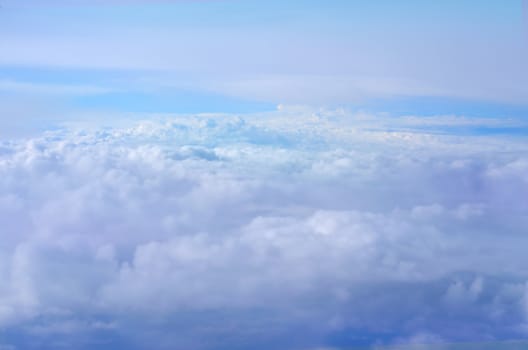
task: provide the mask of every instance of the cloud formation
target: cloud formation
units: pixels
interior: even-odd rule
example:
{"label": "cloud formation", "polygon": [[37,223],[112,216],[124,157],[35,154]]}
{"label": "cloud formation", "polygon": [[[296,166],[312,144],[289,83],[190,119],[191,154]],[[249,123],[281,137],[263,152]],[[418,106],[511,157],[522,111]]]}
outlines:
{"label": "cloud formation", "polygon": [[[111,348],[195,349],[272,348],[300,349],[429,342],[486,341],[526,337],[528,285],[525,229],[528,225],[528,157],[524,140],[506,140],[498,136],[475,136],[464,138],[447,134],[433,134],[409,125],[409,119],[392,120],[401,130],[390,131],[381,119],[332,111],[284,108],[272,114],[249,116],[220,115],[161,118],[122,128],[62,129],[32,139],[5,141],[0,145],[0,279],[0,327],[6,348],[39,349],[61,346],[66,349]],[[432,124],[457,122],[449,118],[428,118]]]}

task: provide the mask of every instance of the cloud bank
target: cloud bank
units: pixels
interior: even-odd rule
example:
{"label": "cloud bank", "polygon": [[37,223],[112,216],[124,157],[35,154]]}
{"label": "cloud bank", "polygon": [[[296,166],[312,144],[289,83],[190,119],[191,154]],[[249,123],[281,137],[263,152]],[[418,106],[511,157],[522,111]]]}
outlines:
{"label": "cloud bank", "polygon": [[31,139],[4,141],[0,144],[0,297],[0,339],[6,349],[118,349],[168,349],[181,348],[204,349],[304,349],[456,342],[489,342],[528,337],[528,263],[525,252],[528,221],[528,157],[525,140],[483,135],[457,136],[441,128],[463,124],[489,125],[493,120],[469,120],[455,117],[390,119],[332,111],[284,108],[266,115],[208,115],[158,118],[119,128],[63,128]]}

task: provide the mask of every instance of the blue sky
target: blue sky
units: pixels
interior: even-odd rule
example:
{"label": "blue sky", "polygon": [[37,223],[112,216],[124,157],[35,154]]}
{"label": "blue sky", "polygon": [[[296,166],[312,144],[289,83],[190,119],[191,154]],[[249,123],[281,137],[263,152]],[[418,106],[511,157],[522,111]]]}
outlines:
{"label": "blue sky", "polygon": [[133,112],[252,112],[272,109],[278,104],[339,106],[376,112],[391,112],[384,106],[403,105],[401,113],[421,113],[424,101],[437,100],[438,114],[466,114],[468,105],[491,116],[517,116],[527,111],[528,90],[526,84],[527,39],[523,34],[522,5],[521,0],[493,1],[445,1],[432,3],[423,1],[288,1],[219,0],[215,1],[50,1],[5,1],[1,14],[0,98],[5,101],[2,115],[9,115],[11,98],[20,98],[61,114],[92,111]]}

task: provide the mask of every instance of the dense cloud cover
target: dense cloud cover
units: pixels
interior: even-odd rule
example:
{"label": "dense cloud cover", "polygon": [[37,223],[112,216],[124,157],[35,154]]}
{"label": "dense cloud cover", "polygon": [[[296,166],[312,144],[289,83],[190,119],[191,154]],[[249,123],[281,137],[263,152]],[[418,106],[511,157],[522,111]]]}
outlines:
{"label": "dense cloud cover", "polygon": [[528,259],[526,255],[528,216],[528,153],[525,139],[471,132],[472,128],[493,128],[497,120],[448,117],[395,119],[335,111],[316,111],[291,108],[264,115],[209,115],[156,118],[127,127],[99,128],[65,128],[31,139],[2,141],[0,148],[0,349],[319,349],[416,343],[487,342],[528,337]]}

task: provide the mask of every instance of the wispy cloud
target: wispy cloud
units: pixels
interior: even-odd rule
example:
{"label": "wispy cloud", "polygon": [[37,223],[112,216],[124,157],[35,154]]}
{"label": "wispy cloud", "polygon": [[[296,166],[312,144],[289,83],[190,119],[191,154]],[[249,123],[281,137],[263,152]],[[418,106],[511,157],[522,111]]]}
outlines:
{"label": "wispy cloud", "polygon": [[[7,11],[3,39],[0,43],[0,65],[80,70],[100,69],[116,72],[128,70],[161,86],[184,85],[197,89],[276,103],[348,103],[385,97],[434,96],[518,104],[524,104],[528,97],[526,63],[528,56],[527,46],[522,43],[519,24],[494,23],[487,28],[485,18],[471,26],[459,21],[427,24],[417,18],[388,18],[385,22],[366,10],[361,10],[375,19],[378,30],[365,23],[352,8],[346,8],[331,21],[320,19],[314,7],[300,8],[289,17],[280,16],[274,19],[273,14],[280,6],[255,3],[250,6],[229,2],[224,6],[195,6],[191,3],[182,3],[181,7],[162,7],[152,4],[141,9],[113,9],[110,14],[97,10],[81,11],[77,9],[34,11]],[[149,9],[150,15],[140,15]]]}
{"label": "wispy cloud", "polygon": [[102,94],[120,91],[115,89],[104,87],[84,85],[62,84],[51,84],[27,82],[11,80],[0,80],[0,91],[13,93],[17,93],[43,95],[54,95],[65,96],[76,95],[83,96],[97,94]]}

